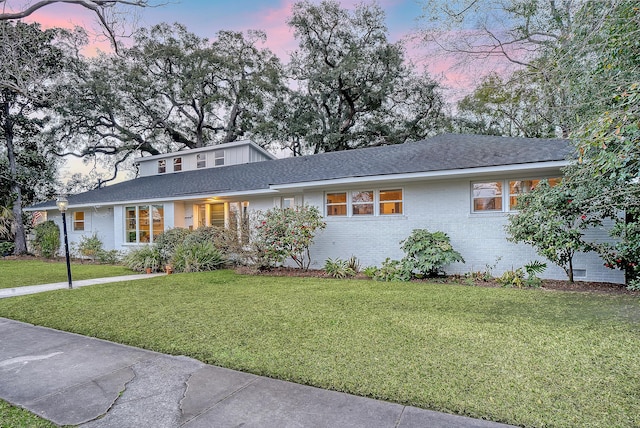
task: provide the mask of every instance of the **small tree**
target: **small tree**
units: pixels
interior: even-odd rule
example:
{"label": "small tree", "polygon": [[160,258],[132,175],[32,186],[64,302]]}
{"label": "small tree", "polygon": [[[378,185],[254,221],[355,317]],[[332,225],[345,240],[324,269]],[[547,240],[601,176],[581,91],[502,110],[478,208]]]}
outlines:
{"label": "small tree", "polygon": [[415,229],[409,237],[401,242],[401,249],[405,252],[406,256],[402,260],[411,272],[421,274],[427,276],[435,276],[439,274],[444,266],[454,262],[465,262],[461,254],[454,250],[446,233],[438,231],[432,233],[425,229]]}
{"label": "small tree", "polygon": [[573,269],[573,258],[576,252],[585,252],[598,250],[596,245],[585,241],[583,232],[588,228],[601,225],[601,219],[597,216],[587,214],[587,210],[582,205],[575,201],[571,190],[563,183],[553,187],[543,180],[533,191],[520,195],[517,202],[519,213],[509,216],[509,222],[506,227],[509,242],[522,242],[532,245],[538,253],[563,269],[566,273],[570,282],[574,282]]}
{"label": "small tree", "polygon": [[262,252],[265,262],[269,266],[279,263],[283,263],[287,258],[291,258],[299,267],[305,270],[309,268],[311,261],[309,249],[317,231],[326,228],[326,223],[321,220],[321,214],[316,206],[305,206],[285,209],[275,208],[259,214],[254,243]]}

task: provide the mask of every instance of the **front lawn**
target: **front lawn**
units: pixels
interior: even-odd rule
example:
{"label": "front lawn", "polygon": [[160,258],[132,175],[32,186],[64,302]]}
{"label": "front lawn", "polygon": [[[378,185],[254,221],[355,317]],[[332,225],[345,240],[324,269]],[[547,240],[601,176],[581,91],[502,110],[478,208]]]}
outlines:
{"label": "front lawn", "polygon": [[370,281],[237,275],[229,270],[208,273],[172,275],[127,283],[108,284],[0,300],[0,316],[97,337],[170,354],[187,355],[207,363],[286,380],[437,410],[525,426],[617,427],[640,425],[640,302],[637,296],[475,287],[422,283],[385,283]]}
{"label": "front lawn", "polygon": [[[0,288],[9,288],[21,286],[34,285],[62,282],[67,281],[66,263],[64,262],[37,260],[18,260],[0,259]],[[101,265],[86,263],[71,263],[72,280],[80,280],[134,274],[134,272],[123,266],[105,265]]]}

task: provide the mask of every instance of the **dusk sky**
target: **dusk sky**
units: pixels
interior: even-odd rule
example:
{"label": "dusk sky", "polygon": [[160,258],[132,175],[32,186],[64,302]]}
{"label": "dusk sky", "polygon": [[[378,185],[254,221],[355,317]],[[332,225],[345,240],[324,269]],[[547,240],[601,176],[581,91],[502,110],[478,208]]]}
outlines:
{"label": "dusk sky", "polygon": [[[297,47],[292,31],[286,23],[291,14],[292,0],[237,0],[232,2],[217,0],[170,0],[166,5],[150,8],[138,8],[132,9],[137,16],[137,27],[147,27],[163,22],[184,24],[188,30],[202,37],[213,39],[219,30],[234,30],[243,31],[251,29],[265,30],[267,37],[267,47],[286,61],[289,53]],[[414,33],[419,24],[418,19],[423,13],[421,0],[378,0],[377,2],[386,13],[386,21],[391,41],[400,40]],[[88,10],[76,5],[57,3],[45,7],[29,17],[26,21],[37,21],[46,28],[51,26],[68,27],[79,25],[89,30],[98,28],[95,16]],[[478,76],[451,70],[451,61],[427,59],[424,48],[409,42],[408,47],[409,56],[419,68],[426,67],[428,71],[444,85],[455,92],[472,87],[474,81]],[[344,0],[340,2],[345,8],[352,9],[360,0]],[[8,6],[20,4],[20,1],[9,2]],[[104,49],[108,48],[107,43],[97,44]],[[153,2],[161,5],[162,0]]]}

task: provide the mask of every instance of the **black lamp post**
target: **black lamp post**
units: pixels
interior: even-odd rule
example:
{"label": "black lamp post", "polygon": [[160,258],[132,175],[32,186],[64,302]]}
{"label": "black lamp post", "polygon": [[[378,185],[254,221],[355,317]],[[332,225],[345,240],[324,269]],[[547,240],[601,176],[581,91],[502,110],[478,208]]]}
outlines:
{"label": "black lamp post", "polygon": [[65,252],[66,262],[68,281],[68,288],[72,290],[72,280],[70,264],[69,250],[68,241],[66,219],[66,212],[68,205],[68,200],[64,195],[60,195],[57,200],[57,206],[60,211],[62,215],[63,231],[64,236]]}

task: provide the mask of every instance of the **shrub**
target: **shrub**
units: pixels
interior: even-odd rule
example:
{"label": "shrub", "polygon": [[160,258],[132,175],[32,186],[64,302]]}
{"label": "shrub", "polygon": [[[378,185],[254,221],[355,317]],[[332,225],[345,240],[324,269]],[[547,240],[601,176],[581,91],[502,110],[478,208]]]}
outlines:
{"label": "shrub", "polygon": [[335,278],[344,278],[357,275],[357,273],[350,265],[349,261],[347,261],[340,259],[327,259],[324,266],[324,269],[327,274]]}
{"label": "shrub", "polygon": [[520,288],[524,285],[525,277],[524,279],[525,274],[522,268],[517,269],[504,272],[502,276],[496,278],[496,281],[504,287],[516,287]]}
{"label": "shrub", "polygon": [[7,256],[13,254],[15,246],[13,242],[6,241],[4,242],[0,242],[0,256]]}
{"label": "shrub", "polygon": [[171,261],[173,268],[176,272],[195,272],[216,270],[224,265],[225,261],[221,252],[210,242],[200,242],[190,243],[186,242],[176,247]]}
{"label": "shrub", "polygon": [[81,256],[91,259],[93,261],[95,261],[99,253],[103,251],[103,244],[97,235],[97,233],[92,234],[94,235],[88,236],[84,235],[82,236],[78,245],[78,250]]}
{"label": "shrub", "polygon": [[282,263],[290,257],[301,269],[308,269],[311,262],[309,248],[313,241],[316,231],[324,229],[327,225],[321,219],[321,215],[317,207],[311,206],[304,206],[294,208],[275,208],[262,213],[258,213],[258,223],[255,229],[256,235],[254,241],[255,246],[263,258],[259,262],[263,267],[268,267]]}
{"label": "shrub", "polygon": [[53,258],[57,256],[61,244],[60,237],[60,231],[57,225],[53,221],[49,220],[39,224],[34,229],[35,233],[34,246],[39,255],[48,258]]}
{"label": "shrub", "polygon": [[162,264],[165,264],[169,262],[173,256],[176,247],[184,242],[184,241],[192,232],[191,230],[184,228],[175,228],[164,231],[154,238],[154,244],[160,256]]}
{"label": "shrub", "polygon": [[155,246],[149,245],[130,250],[125,256],[123,261],[126,267],[139,272],[145,272],[148,267],[153,271],[157,271],[160,266],[162,266],[162,261],[159,252]]}
{"label": "shrub", "polygon": [[383,262],[381,267],[374,270],[370,270],[373,279],[377,281],[409,281],[412,276],[410,266],[407,265],[405,261],[393,260],[388,258]]}
{"label": "shrub", "polygon": [[100,250],[96,256],[96,260],[101,264],[119,264],[121,260],[121,253],[116,250]]}
{"label": "shrub", "polygon": [[445,233],[437,231],[432,233],[425,229],[415,229],[409,237],[401,242],[401,247],[406,255],[402,260],[411,273],[421,274],[427,276],[435,276],[441,273],[443,267],[454,262],[464,262],[462,256],[451,246],[449,238]]}

